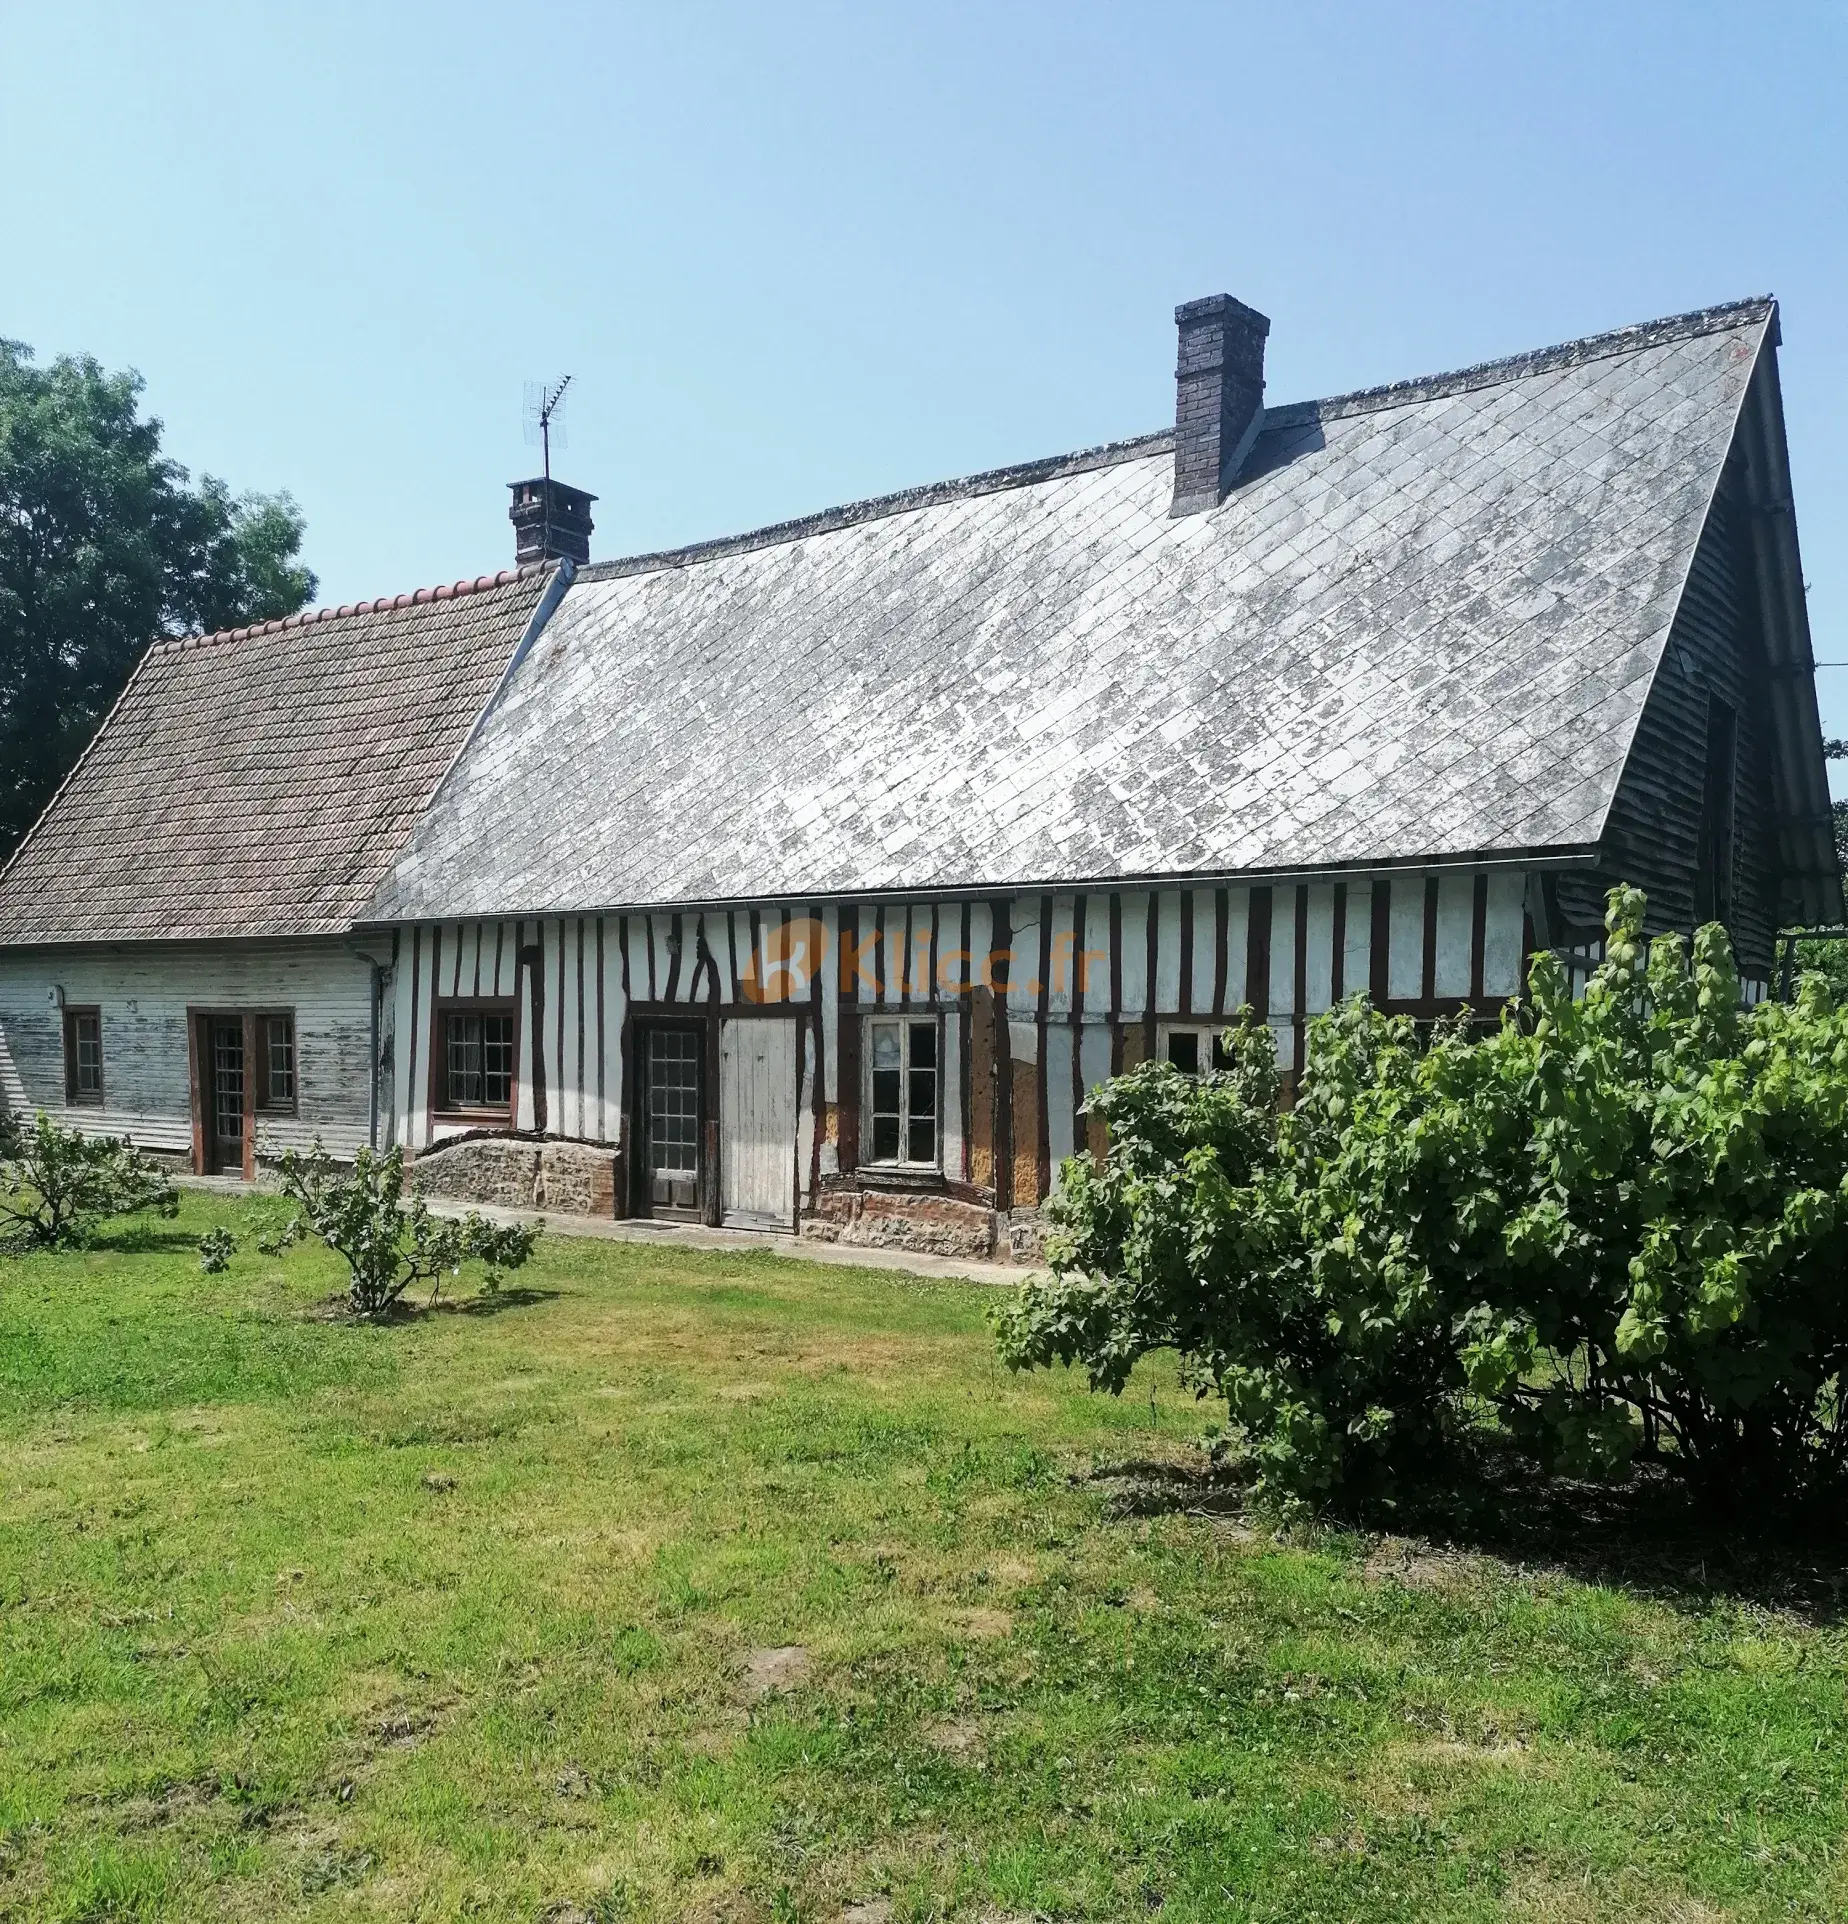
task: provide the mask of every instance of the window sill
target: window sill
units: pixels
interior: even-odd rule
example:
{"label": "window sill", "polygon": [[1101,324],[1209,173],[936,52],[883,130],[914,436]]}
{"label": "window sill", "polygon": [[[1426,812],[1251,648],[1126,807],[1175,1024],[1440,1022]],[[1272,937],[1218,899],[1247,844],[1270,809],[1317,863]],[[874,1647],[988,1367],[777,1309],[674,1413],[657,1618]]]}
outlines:
{"label": "window sill", "polygon": [[946,1189],[946,1180],[940,1168],[931,1166],[861,1162],[853,1173],[864,1187],[903,1192],[928,1193]]}
{"label": "window sill", "polygon": [[431,1125],[452,1125],[477,1128],[512,1127],[512,1112],[510,1108],[486,1109],[453,1109],[433,1110],[430,1115]]}
{"label": "window sill", "polygon": [[104,1096],[100,1094],[86,1094],[82,1095],[67,1095],[66,1106],[70,1108],[99,1109],[106,1106]]}

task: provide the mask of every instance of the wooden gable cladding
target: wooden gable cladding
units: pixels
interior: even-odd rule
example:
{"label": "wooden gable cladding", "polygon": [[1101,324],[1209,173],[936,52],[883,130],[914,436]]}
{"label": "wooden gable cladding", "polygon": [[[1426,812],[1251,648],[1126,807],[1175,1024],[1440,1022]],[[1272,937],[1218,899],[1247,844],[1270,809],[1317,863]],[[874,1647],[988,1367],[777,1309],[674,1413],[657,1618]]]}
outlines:
{"label": "wooden gable cladding", "polygon": [[[1045,1198],[1065,1157],[1102,1142],[1084,1110],[1091,1088],[1161,1051],[1168,1027],[1212,1028],[1248,1003],[1271,1028],[1288,1088],[1302,1069],[1308,1021],[1354,988],[1367,988],[1385,1009],[1426,1019],[1468,1003],[1488,1011],[1516,989],[1527,949],[1527,878],[1521,871],[1459,869],[1328,880],[1137,889],[1033,890],[982,900],[795,904],[434,924],[403,930],[390,999],[392,1137],[421,1152],[453,1129],[430,1106],[436,1011],[459,998],[513,999],[520,1034],[512,1128],[632,1150],[639,1033],[651,1024],[696,1025],[703,1042],[705,1087],[716,1091],[720,1025],[753,1018],[797,1024],[794,1158],[802,1195],[874,1177],[864,1104],[867,1020],[896,1013],[936,1019],[941,1129],[937,1172],[945,1191],[1029,1211]],[[724,1155],[724,1117],[706,1118]]]}
{"label": "wooden gable cladding", "polygon": [[[1689,931],[1721,906],[1699,900],[1705,761],[1717,706],[1734,727],[1725,913],[1742,971],[1768,978],[1788,892],[1805,881],[1801,864],[1802,801],[1787,793],[1797,773],[1776,750],[1771,707],[1781,690],[1768,649],[1764,572],[1754,537],[1762,515],[1755,504],[1748,462],[1734,455],[1690,568],[1662,666],[1649,691],[1611,811],[1605,866],[1610,880],[1633,881],[1649,894],[1649,928]],[[1595,880],[1568,908],[1595,940],[1599,889]]]}

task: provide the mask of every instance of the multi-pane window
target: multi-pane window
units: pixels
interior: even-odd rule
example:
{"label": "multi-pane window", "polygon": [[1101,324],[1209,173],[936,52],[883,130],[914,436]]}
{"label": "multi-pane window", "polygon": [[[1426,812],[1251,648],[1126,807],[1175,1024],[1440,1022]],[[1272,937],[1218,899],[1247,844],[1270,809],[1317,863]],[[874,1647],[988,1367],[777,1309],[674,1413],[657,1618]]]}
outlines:
{"label": "multi-pane window", "polygon": [[939,1079],[938,1028],[935,1018],[869,1021],[866,1048],[869,1068],[870,1161],[935,1167],[939,1153]]}
{"label": "multi-pane window", "polygon": [[103,1100],[103,1072],[100,1012],[95,1009],[66,1008],[64,1022],[64,1037],[67,1099],[70,1103],[101,1104]]}
{"label": "multi-pane window", "polygon": [[1231,1066],[1224,1048],[1221,1029],[1202,1026],[1163,1025],[1159,1035],[1160,1058],[1190,1077],[1197,1077],[1209,1071],[1222,1072]]}
{"label": "multi-pane window", "polygon": [[443,1020],[443,1107],[452,1111],[511,1108],[514,1067],[514,1019],[511,1012],[444,1011]]}
{"label": "multi-pane window", "polygon": [[296,1105],[296,1071],[293,1016],[282,1014],[257,1017],[258,1068],[260,1077],[259,1108],[273,1112],[293,1112]]}

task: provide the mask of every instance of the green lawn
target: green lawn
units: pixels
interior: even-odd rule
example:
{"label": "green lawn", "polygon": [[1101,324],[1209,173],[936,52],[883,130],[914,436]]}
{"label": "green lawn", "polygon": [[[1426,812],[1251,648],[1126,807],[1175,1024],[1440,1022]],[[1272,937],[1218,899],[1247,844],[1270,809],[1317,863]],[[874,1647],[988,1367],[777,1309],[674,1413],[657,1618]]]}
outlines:
{"label": "green lawn", "polygon": [[[505,1306],[370,1330],[313,1314],[338,1278],[326,1252],[250,1253],[263,1205],[192,1196],[179,1224],[148,1223],[87,1254],[0,1262],[0,1917],[49,1918],[967,1919],[1775,1919],[1842,1917],[1847,1650],[1832,1617],[1660,1584],[1647,1591],[1356,1536],[1278,1545],[1214,1514],[1135,1503],[1097,1465],[1185,1458],[1202,1416],[1156,1371],[1114,1403],[1063,1377],[1011,1379],[994,1364],[981,1289],[749,1256],[549,1240]],[[187,1239],[220,1219],[246,1235],[228,1275],[202,1277]]]}

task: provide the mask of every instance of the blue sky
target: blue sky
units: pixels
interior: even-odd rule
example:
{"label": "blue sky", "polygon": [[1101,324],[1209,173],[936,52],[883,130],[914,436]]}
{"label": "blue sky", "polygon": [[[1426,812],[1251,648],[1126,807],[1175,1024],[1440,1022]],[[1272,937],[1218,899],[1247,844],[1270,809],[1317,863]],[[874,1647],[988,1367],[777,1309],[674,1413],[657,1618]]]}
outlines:
{"label": "blue sky", "polygon": [[[0,334],[139,368],[177,456],[240,487],[289,488],[304,507],[324,599],[351,599],[496,568],[511,558],[504,485],[533,461],[520,432],[524,380],[572,371],[571,444],[555,470],[599,494],[597,552],[606,556],[715,535],[864,495],[1155,428],[1171,416],[1174,303],[1225,288],[1270,314],[1269,398],[1277,403],[1440,369],[1714,301],[1770,290],[1784,301],[1786,398],[1818,656],[1848,661],[1848,12],[1832,5],[1139,5],[485,5],[14,5],[0,62]],[[1848,735],[1848,669],[1821,674],[1826,725]]]}

